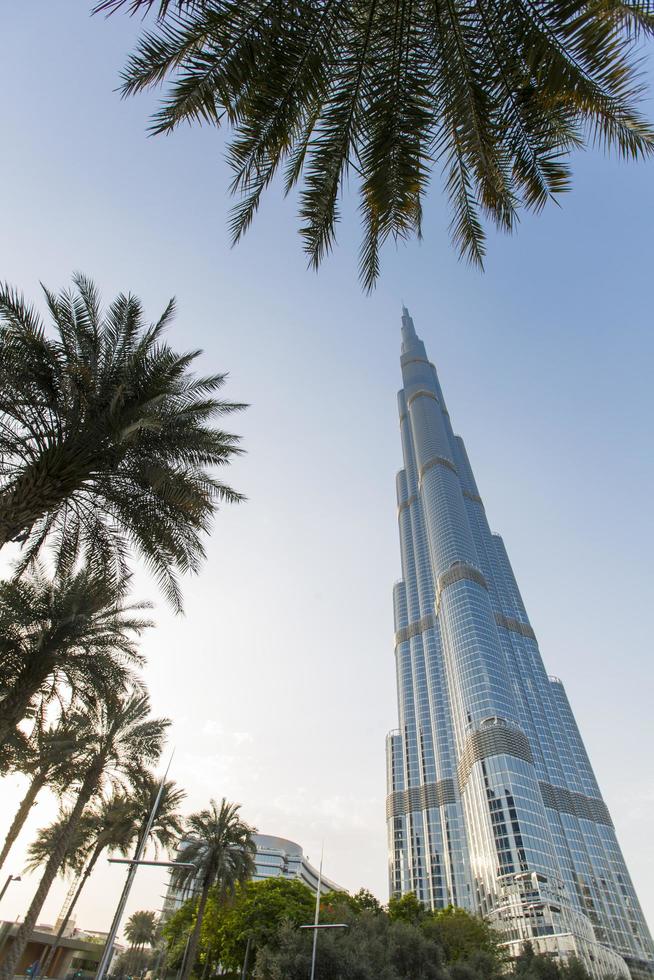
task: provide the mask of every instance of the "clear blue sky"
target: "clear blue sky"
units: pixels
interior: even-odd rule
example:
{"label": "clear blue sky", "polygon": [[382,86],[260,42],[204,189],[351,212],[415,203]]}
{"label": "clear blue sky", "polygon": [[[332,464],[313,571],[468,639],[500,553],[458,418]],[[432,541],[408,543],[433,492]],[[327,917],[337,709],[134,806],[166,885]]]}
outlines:
{"label": "clear blue sky", "polygon": [[[0,11],[2,120],[0,275],[36,299],[39,280],[59,289],[78,268],[95,278],[107,299],[120,289],[139,293],[153,319],[175,293],[180,313],[169,339],[180,348],[203,347],[205,370],[230,370],[229,395],[252,405],[232,426],[242,433],[248,453],[228,474],[250,502],[220,514],[202,575],[186,584],[186,618],[176,620],[158,600],[158,628],[145,642],[155,709],[174,718],[174,776],[189,790],[189,808],[203,805],[211,795],[242,801],[244,816],[265,832],[297,839],[316,862],[324,838],[326,873],[350,889],[366,886],[386,898],[384,734],[396,724],[391,587],[399,569],[393,478],[401,460],[396,413],[401,300],[407,304],[440,374],[454,425],[466,441],[492,527],[503,534],[548,668],[566,685],[650,923],[654,917],[652,714],[651,560],[653,541],[651,229],[654,188],[652,164],[625,165],[593,153],[578,157],[574,192],[539,218],[525,218],[515,238],[492,238],[485,276],[458,263],[447,242],[447,215],[436,182],[427,206],[424,244],[386,249],[380,286],[370,298],[361,294],[356,277],[357,228],[346,219],[337,251],[317,276],[306,270],[292,205],[273,191],[243,245],[229,249],[223,137],[212,130],[183,130],[171,138],[145,139],[150,100],[121,101],[113,89],[140,24],[123,16],[90,19],[84,0],[5,0]],[[122,874],[106,868],[89,886],[79,925],[106,927]],[[158,907],[163,882],[144,871],[130,908]],[[5,895],[0,918],[22,913],[37,883],[33,876]],[[2,783],[1,835],[22,786],[17,777]],[[55,803],[45,800],[34,809],[30,829],[50,819]],[[64,890],[59,884],[41,920],[53,921]],[[138,593],[158,599],[153,584],[141,578]],[[7,871],[22,869],[19,850]]]}

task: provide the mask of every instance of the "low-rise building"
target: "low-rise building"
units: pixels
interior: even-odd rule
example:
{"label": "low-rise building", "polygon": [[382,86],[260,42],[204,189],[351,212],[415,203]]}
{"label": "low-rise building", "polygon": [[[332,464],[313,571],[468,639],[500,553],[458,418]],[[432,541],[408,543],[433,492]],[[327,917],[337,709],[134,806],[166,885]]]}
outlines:
{"label": "low-rise building", "polygon": [[[253,834],[253,840],[256,847],[255,870],[251,880],[258,881],[274,877],[282,877],[288,879],[301,881],[316,894],[318,888],[319,872],[309,861],[298,843],[284,838],[261,834]],[[177,910],[188,897],[169,884],[164,900],[163,915],[165,919]],[[321,893],[337,890],[346,891],[329,879],[323,876],[321,880]],[[182,846],[179,853],[184,851]]]}
{"label": "low-rise building", "polygon": [[[16,968],[15,977],[28,976],[35,978],[41,976],[41,966],[47,953],[56,944],[57,951],[48,970],[48,977],[58,980],[87,980],[95,975],[103,949],[103,944],[76,936],[62,936],[58,941],[53,927],[38,925],[32,933],[22,957]],[[0,965],[11,947],[19,928],[18,923],[4,921],[0,923]]]}

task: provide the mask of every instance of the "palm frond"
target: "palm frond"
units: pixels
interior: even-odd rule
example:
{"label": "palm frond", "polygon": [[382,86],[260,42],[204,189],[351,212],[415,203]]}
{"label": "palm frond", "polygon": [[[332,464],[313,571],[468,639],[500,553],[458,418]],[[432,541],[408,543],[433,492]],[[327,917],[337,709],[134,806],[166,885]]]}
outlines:
{"label": "palm frond", "polygon": [[175,609],[182,610],[180,575],[198,569],[204,556],[203,542],[219,502],[239,502],[241,496],[216,478],[213,471],[241,452],[238,437],[218,428],[216,420],[245,406],[213,396],[224,385],[226,374],[196,375],[194,370],[201,351],[175,352],[163,337],[175,314],[175,301],[171,300],[156,323],[147,325],[140,300],[132,294],[119,294],[104,312],[98,290],[90,279],[77,273],[72,289],[58,294],[43,290],[56,336],[46,336],[39,318],[9,286],[0,289],[0,546],[14,540],[22,545],[15,572],[23,575],[47,549],[59,573],[69,576],[80,563],[100,573],[103,568],[116,577],[125,577],[134,550],[142,556]]}
{"label": "palm frond", "polygon": [[360,218],[364,233],[360,256],[360,275],[365,288],[372,288],[380,272],[380,250],[388,237],[398,240],[422,234],[422,202],[434,170],[442,170],[444,190],[452,208],[451,239],[461,255],[481,265],[485,249],[485,227],[488,222],[509,233],[515,228],[521,208],[537,210],[571,188],[570,152],[594,144],[631,160],[652,154],[654,132],[641,113],[644,97],[637,37],[654,32],[654,15],[641,0],[401,0],[200,0],[189,5],[160,8],[154,25],[141,38],[123,74],[124,95],[165,84],[162,101],[153,118],[152,132],[170,132],[183,122],[229,125],[228,158],[234,173],[230,191],[239,198],[230,218],[231,237],[236,242],[251,224],[265,192],[283,167],[285,191],[299,185],[300,230],[311,266],[317,267],[334,246],[344,188],[351,179],[358,189]]}

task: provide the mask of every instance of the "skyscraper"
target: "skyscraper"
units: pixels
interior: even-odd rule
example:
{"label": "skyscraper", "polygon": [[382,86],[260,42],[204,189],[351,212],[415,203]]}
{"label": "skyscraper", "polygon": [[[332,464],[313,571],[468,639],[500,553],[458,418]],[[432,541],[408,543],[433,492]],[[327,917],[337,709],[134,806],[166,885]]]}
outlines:
{"label": "skyscraper", "polygon": [[565,957],[576,953],[596,978],[608,972],[637,979],[654,976],[654,946],[561,681],[547,674],[501,537],[491,533],[462,439],[454,435],[437,375],[407,310],[403,309],[401,361],[403,387],[398,396],[404,467],[396,478],[402,578],[394,587],[394,602],[399,728],[387,737],[389,874],[392,895],[413,891],[431,909],[454,904],[484,915],[498,928],[514,956],[529,939],[536,949]]}

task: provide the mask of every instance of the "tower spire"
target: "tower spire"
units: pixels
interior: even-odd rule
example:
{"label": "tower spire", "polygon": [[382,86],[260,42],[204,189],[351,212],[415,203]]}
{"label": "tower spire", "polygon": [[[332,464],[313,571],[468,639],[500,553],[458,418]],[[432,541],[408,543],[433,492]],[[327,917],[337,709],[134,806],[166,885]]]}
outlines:
{"label": "tower spire", "polygon": [[418,340],[413,321],[406,306],[403,303],[402,308],[402,352],[405,352],[416,344]]}

